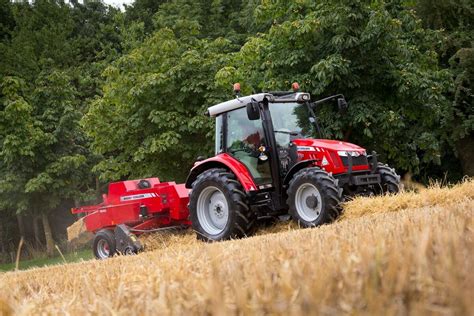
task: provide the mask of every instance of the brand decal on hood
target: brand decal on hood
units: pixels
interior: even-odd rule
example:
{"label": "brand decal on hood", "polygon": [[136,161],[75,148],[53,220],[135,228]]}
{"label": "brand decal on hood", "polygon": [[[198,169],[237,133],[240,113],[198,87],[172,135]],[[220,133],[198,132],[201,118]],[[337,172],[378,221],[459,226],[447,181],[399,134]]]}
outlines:
{"label": "brand decal on hood", "polygon": [[316,151],[314,147],[308,146],[297,146],[297,150],[300,151]]}

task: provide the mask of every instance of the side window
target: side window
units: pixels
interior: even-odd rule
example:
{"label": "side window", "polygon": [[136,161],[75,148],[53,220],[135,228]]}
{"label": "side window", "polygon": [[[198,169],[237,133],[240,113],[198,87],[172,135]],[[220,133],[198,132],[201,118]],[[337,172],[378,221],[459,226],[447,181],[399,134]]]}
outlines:
{"label": "side window", "polygon": [[265,138],[261,120],[249,120],[246,112],[246,108],[242,108],[231,111],[227,113],[227,133],[226,142],[227,146],[226,151],[245,165],[252,175],[257,185],[262,184],[271,183],[271,174],[268,160],[262,161],[258,158],[260,153],[258,149],[260,146],[265,145]]}
{"label": "side window", "polygon": [[223,148],[222,149],[223,139],[223,116],[222,114],[216,117],[215,126],[215,153],[216,155],[222,152]]}
{"label": "side window", "polygon": [[228,151],[231,152],[244,150],[245,151],[256,151],[261,144],[262,146],[264,139],[264,135],[261,121],[259,120],[250,121],[247,116],[246,109],[242,108],[227,113],[227,127],[228,125],[227,141]]}

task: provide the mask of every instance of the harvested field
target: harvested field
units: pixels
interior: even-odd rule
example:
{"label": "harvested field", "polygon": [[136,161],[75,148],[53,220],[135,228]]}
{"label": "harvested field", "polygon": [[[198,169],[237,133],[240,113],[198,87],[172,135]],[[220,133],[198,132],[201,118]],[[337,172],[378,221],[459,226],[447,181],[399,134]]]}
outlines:
{"label": "harvested field", "polygon": [[313,229],[300,229],[289,223],[283,223],[267,229],[252,238],[211,244],[198,242],[191,232],[148,236],[143,239],[149,251],[133,257],[118,257],[103,261],[92,261],[0,274],[0,314],[17,314],[62,313],[74,315],[85,314],[181,314],[190,313],[207,314],[394,314],[441,314],[474,315],[474,279],[473,270],[474,229],[473,222],[474,200],[474,180],[449,188],[434,187],[420,192],[373,198],[358,198],[346,204],[344,216],[336,223]]}

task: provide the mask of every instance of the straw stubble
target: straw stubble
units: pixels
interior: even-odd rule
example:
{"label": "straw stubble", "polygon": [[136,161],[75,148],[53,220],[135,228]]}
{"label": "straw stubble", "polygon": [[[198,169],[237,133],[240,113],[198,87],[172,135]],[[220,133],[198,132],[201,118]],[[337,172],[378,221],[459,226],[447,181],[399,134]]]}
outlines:
{"label": "straw stubble", "polygon": [[102,261],[92,261],[0,274],[0,310],[23,314],[53,313],[84,314],[185,314],[189,313],[210,314],[407,314],[474,314],[473,293],[473,251],[474,247],[473,220],[474,180],[449,188],[432,187],[417,194],[411,193],[373,198],[358,198],[345,204],[345,214],[338,222],[313,229],[299,229],[292,223],[282,223],[265,229],[252,238],[210,244],[197,241],[191,232],[142,236],[148,251],[136,256],[118,257]]}

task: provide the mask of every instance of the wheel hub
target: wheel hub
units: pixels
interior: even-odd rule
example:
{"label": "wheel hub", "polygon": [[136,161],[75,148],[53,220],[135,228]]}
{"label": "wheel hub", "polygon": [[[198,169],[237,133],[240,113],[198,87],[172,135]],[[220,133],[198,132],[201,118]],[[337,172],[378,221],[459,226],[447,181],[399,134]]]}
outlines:
{"label": "wheel hub", "polygon": [[109,245],[107,241],[103,239],[100,239],[97,244],[97,251],[100,258],[103,259],[109,257],[110,252]]}
{"label": "wheel hub", "polygon": [[224,217],[224,205],[222,203],[218,202],[214,205],[213,210],[214,214],[216,217],[220,219]]}
{"label": "wheel hub", "polygon": [[198,220],[202,228],[210,235],[216,235],[222,232],[225,228],[229,218],[229,207],[226,198],[220,189],[213,186],[209,186],[202,190],[198,198],[197,205],[197,214]]}
{"label": "wheel hub", "polygon": [[318,199],[314,194],[312,195],[307,197],[306,200],[306,204],[308,207],[312,209],[316,209],[318,205]]}
{"label": "wheel hub", "polygon": [[308,222],[313,222],[317,220],[321,213],[323,204],[321,194],[317,187],[311,183],[302,183],[298,188],[295,195],[295,206],[299,216],[304,220]]}

